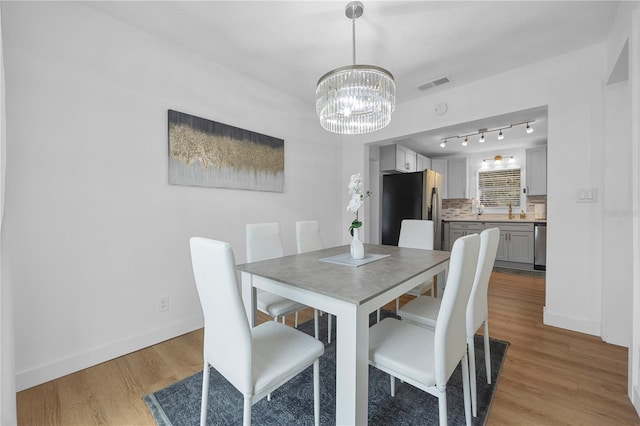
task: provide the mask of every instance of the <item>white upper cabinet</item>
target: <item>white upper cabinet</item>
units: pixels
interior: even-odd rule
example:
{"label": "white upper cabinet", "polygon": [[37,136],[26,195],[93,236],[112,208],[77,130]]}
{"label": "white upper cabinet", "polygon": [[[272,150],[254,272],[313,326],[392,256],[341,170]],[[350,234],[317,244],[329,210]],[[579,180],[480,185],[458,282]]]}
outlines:
{"label": "white upper cabinet", "polygon": [[443,159],[431,159],[431,169],[438,173],[442,176],[443,184],[442,193],[443,191],[442,198],[444,199],[448,199],[447,189],[447,185],[448,179],[447,175],[448,161]]}
{"label": "white upper cabinet", "polygon": [[415,152],[401,145],[394,144],[380,147],[380,167],[382,172],[413,172],[417,171],[416,165],[417,158]]}
{"label": "white upper cabinet", "polygon": [[448,160],[447,169],[447,178],[445,182],[447,189],[446,199],[462,199],[469,198],[468,183],[468,162],[467,158],[460,158],[458,159],[452,159]]}
{"label": "white upper cabinet", "polygon": [[547,153],[546,146],[526,150],[526,173],[527,195],[535,196],[536,195],[547,195]]}
{"label": "white upper cabinet", "polygon": [[431,169],[431,159],[425,156],[420,154],[416,154],[416,171],[423,171],[427,169]]}

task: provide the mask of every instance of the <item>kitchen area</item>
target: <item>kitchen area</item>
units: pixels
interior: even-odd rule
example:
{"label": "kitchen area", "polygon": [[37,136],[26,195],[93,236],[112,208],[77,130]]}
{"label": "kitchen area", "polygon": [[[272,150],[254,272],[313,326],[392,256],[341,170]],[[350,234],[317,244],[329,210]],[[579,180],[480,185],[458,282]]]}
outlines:
{"label": "kitchen area", "polygon": [[[434,220],[435,230],[434,249],[450,250],[457,238],[493,227],[500,229],[500,241],[495,267],[541,274],[546,270],[547,202],[547,162],[546,129],[542,129],[543,119],[537,116],[528,122],[511,124],[520,117],[509,117],[510,122],[473,131],[473,125],[468,130],[472,135],[453,136],[442,140],[440,152],[416,152],[415,147],[401,141],[373,148],[371,168],[372,190],[379,195],[371,200],[380,206],[379,211],[373,212],[370,222],[376,231],[369,235],[384,244],[396,245],[400,220],[410,218]],[[519,134],[529,135],[534,124],[539,134],[537,138],[510,144],[503,143],[506,135],[513,142]],[[480,137],[488,143],[476,144],[474,149],[465,149],[473,138],[477,142]],[[457,146],[456,151],[445,149],[451,146]]]}

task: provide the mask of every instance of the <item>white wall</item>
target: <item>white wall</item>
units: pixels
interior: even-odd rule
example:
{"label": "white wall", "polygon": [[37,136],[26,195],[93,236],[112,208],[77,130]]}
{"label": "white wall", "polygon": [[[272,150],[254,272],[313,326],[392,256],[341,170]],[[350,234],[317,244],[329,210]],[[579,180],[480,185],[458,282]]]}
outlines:
{"label": "white wall", "polygon": [[[603,180],[604,101],[605,47],[603,43],[591,47],[472,83],[452,88],[415,101],[399,105],[389,126],[376,134],[358,137],[360,144],[377,141],[540,106],[548,105],[548,220],[547,285],[544,321],[548,324],[596,335],[600,335],[602,275],[602,207],[600,203],[587,204],[575,202],[577,188],[602,188]],[[343,156],[345,164],[362,163],[366,158],[357,149],[353,148]],[[445,102],[450,106],[447,114],[440,116],[430,113],[439,102]]]}
{"label": "white wall", "polygon": [[640,166],[638,154],[638,124],[640,115],[638,108],[639,92],[637,87],[640,80],[638,66],[640,55],[640,46],[638,34],[638,2],[625,2],[620,5],[612,30],[607,39],[607,76],[616,76],[613,83],[609,77],[606,92],[605,203],[604,241],[603,248],[604,267],[602,337],[605,341],[630,347],[629,353],[628,394],[640,414],[640,388],[639,384],[640,370],[640,331],[638,317],[640,306],[640,278],[638,274],[638,260],[640,256],[640,234],[638,230],[638,207],[640,200],[639,184],[637,171]]}
{"label": "white wall", "polygon": [[[631,124],[632,120],[630,84],[628,80],[628,65],[629,49],[625,45],[630,38],[631,28],[631,11],[638,4],[626,3],[621,5],[610,34],[607,39],[606,79],[608,83],[605,89],[606,124],[606,138],[604,150],[604,178],[603,211],[604,215],[603,238],[603,299],[602,337],[605,341],[629,347],[631,341],[632,317],[632,261],[633,257],[632,226],[632,182],[629,178],[632,174],[632,159]],[[625,74],[623,68],[627,75],[620,82],[610,83],[610,76],[615,73],[618,77]]]}
{"label": "white wall", "polygon": [[[285,253],[295,253],[294,221],[304,219],[319,219],[325,244],[337,244],[342,238],[341,216],[346,192],[341,193],[341,141],[319,127],[314,108],[198,56],[73,2],[13,3],[2,3],[3,34],[5,43],[8,157],[5,225],[3,231],[4,280],[9,280],[14,288],[17,386],[20,390],[203,326],[188,251],[188,237],[199,235],[231,242],[239,264],[245,260],[244,225],[251,222],[278,221],[282,225]],[[172,109],[285,139],[285,192],[279,193],[173,186],[167,183],[167,109]],[[157,314],[157,298],[165,295],[170,297],[170,311]]]}
{"label": "white wall", "polygon": [[[629,131],[630,135],[627,151],[630,155],[631,183],[631,215],[630,219],[632,228],[630,232],[631,246],[631,265],[632,273],[630,295],[627,291],[621,296],[631,298],[631,335],[629,351],[628,394],[636,410],[640,416],[640,212],[640,135],[640,6],[638,2],[624,2],[620,6],[610,35],[607,40],[608,50],[608,70],[613,70],[622,48],[628,40],[628,67],[629,80],[627,84],[629,92],[628,98],[622,92],[622,87],[618,84],[608,90],[608,100],[612,101],[618,99],[618,103],[610,102],[607,111],[610,116],[623,116],[628,114]],[[617,289],[624,289],[629,283],[625,281],[614,283]],[[612,312],[612,317],[615,321],[620,316]],[[607,304],[607,297],[602,300]],[[605,317],[607,323],[612,321]]]}
{"label": "white wall", "polygon": [[[14,332],[13,317],[14,319],[12,295],[10,283],[0,280],[0,424],[9,426],[17,424],[15,374]],[[4,213],[5,200],[6,141],[5,84],[4,60],[2,30],[1,22],[2,18],[0,12],[0,226],[2,226]],[[0,249],[0,260],[4,260]]]}
{"label": "white wall", "polygon": [[602,196],[604,217],[602,254],[603,260],[603,311],[601,335],[604,341],[628,347],[630,343],[632,318],[631,314],[632,274],[632,222],[631,165],[631,102],[628,82],[620,82],[606,88],[606,140],[604,156],[604,188]]}
{"label": "white wall", "polygon": [[[630,50],[630,80],[632,103],[631,111],[632,159],[632,205],[635,212],[640,212],[640,88],[640,9],[636,3],[635,8],[631,13]],[[633,218],[633,251],[632,330],[632,339],[629,352],[628,394],[638,414],[640,415],[640,214],[635,214]]]}

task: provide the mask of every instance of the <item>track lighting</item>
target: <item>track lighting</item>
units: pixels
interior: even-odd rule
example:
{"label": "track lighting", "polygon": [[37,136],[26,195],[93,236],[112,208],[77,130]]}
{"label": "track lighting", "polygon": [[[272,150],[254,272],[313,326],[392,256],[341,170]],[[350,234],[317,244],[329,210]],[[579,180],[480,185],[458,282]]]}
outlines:
{"label": "track lighting", "polygon": [[443,142],[439,145],[443,148],[445,148],[448,139],[463,139],[462,146],[468,146],[468,137],[471,136],[480,135],[478,142],[483,144],[485,141],[485,133],[498,132],[497,140],[503,140],[505,137],[503,130],[509,129],[518,126],[526,124],[526,133],[532,133],[533,129],[530,124],[535,122],[535,120],[528,121],[490,129],[482,128],[475,132],[458,135],[454,135],[448,136],[442,139]]}

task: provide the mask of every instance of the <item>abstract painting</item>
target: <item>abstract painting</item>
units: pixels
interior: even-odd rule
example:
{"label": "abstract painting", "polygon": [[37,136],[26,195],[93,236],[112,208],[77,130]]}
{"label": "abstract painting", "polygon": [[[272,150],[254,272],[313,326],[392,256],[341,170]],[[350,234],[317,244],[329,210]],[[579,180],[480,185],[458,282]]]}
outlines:
{"label": "abstract painting", "polygon": [[284,140],[183,113],[169,110],[168,115],[169,161],[169,183],[180,185],[217,187],[279,192],[283,192],[284,184]]}

